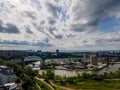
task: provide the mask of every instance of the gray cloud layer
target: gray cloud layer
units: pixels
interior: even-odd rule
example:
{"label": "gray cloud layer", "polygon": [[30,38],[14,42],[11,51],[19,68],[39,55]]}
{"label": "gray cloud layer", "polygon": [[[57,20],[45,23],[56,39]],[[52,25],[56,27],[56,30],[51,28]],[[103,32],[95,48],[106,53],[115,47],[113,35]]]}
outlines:
{"label": "gray cloud layer", "polygon": [[5,24],[1,21],[0,22],[0,31],[1,33],[5,33],[14,34],[12,33],[16,34],[20,33],[20,32],[17,26],[13,24],[9,23]]}
{"label": "gray cloud layer", "polygon": [[[72,25],[71,28],[73,31],[81,31],[79,32],[83,31],[94,30],[99,29],[100,25],[107,20],[111,18],[116,18],[118,14],[119,16],[120,12],[120,1],[118,0],[79,0],[77,4],[77,5],[74,6],[72,10],[74,17],[74,21],[78,21],[79,22],[75,25]],[[82,24],[79,24],[80,19],[81,20],[85,20],[86,22]]]}

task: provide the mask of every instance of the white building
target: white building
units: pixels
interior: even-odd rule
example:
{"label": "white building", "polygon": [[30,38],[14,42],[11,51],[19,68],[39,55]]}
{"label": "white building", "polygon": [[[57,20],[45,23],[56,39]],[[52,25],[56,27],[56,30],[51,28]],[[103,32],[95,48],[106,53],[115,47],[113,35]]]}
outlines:
{"label": "white building", "polygon": [[5,86],[7,84],[14,83],[15,81],[15,74],[13,70],[13,68],[5,66],[0,66],[0,86]]}

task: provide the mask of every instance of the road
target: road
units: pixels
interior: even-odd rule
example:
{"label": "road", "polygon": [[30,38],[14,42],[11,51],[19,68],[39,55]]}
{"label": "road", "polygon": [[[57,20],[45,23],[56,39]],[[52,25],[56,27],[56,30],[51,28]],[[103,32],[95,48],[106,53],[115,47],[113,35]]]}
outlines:
{"label": "road", "polygon": [[38,84],[36,82],[36,86],[40,89],[38,90],[42,90]]}
{"label": "road", "polygon": [[[75,90],[77,89],[73,89],[62,86],[59,86],[55,84],[50,80],[49,79],[50,84],[44,81],[45,80],[37,77],[36,78],[36,79],[41,81],[46,84],[52,89],[50,90],[56,90],[52,87],[57,87],[61,89],[62,90]],[[77,90],[81,90],[83,89],[79,89]]]}
{"label": "road", "polygon": [[41,81],[46,84],[52,89],[50,90],[55,90],[51,85],[44,81],[45,80],[37,77],[36,78],[36,79]]}
{"label": "road", "polygon": [[[61,90],[76,90],[76,89],[71,89],[71,88],[68,88],[63,86],[58,86],[51,81],[49,80],[50,84],[55,87],[57,87],[60,88]],[[79,89],[79,90],[82,90],[82,89]],[[78,90],[78,89],[77,89]]]}

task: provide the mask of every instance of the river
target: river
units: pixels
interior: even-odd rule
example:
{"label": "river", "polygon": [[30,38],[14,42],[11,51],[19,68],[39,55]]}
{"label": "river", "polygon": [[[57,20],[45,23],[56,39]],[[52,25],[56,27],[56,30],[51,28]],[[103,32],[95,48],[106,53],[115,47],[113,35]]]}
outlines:
{"label": "river", "polygon": [[[96,71],[92,71],[80,70],[81,71],[75,70],[54,70],[56,76],[57,75],[69,77],[72,76],[77,76],[77,74],[81,74],[80,75],[83,73],[91,73],[89,74],[93,73],[100,74],[104,74],[106,72],[110,73],[108,72],[113,72],[117,71],[120,67],[120,64],[110,64],[110,65],[99,71],[94,72]],[[41,74],[41,76],[43,72],[46,72],[46,70],[39,70],[39,74]]]}

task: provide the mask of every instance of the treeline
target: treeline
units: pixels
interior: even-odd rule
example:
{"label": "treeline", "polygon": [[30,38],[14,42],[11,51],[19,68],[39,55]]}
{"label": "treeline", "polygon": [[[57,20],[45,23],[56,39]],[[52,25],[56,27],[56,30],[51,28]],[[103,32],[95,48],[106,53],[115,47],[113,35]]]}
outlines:
{"label": "treeline", "polygon": [[42,78],[46,79],[44,80],[48,82],[49,80],[53,80],[55,82],[59,82],[62,84],[60,85],[65,85],[66,83],[75,84],[78,82],[90,80],[94,80],[101,81],[105,79],[104,76],[105,75],[101,75],[93,74],[83,73],[82,75],[78,74],[77,76],[69,77],[64,76],[63,78],[63,76],[55,75],[54,71],[50,70],[47,70],[45,74],[45,72],[41,73],[43,74],[38,77]]}
{"label": "treeline", "polygon": [[51,52],[45,52],[40,55],[37,56],[41,56],[39,57],[47,59],[56,58],[81,58],[83,56],[81,55],[82,56],[77,55],[73,55],[69,53],[63,53],[61,52],[54,54]]}
{"label": "treeline", "polygon": [[46,73],[44,71],[42,74],[40,77],[40,78],[44,78],[48,83],[50,79],[51,80],[55,82],[56,84],[58,82],[62,85],[64,85],[68,83],[71,84],[75,84],[79,82],[88,81],[106,81],[108,79],[119,79],[120,77],[120,68],[119,70],[115,72],[105,73],[102,75],[95,74],[83,73],[82,75],[78,74],[77,76],[69,77],[64,76],[63,78],[63,76],[55,75],[54,71],[50,70],[47,70]]}

